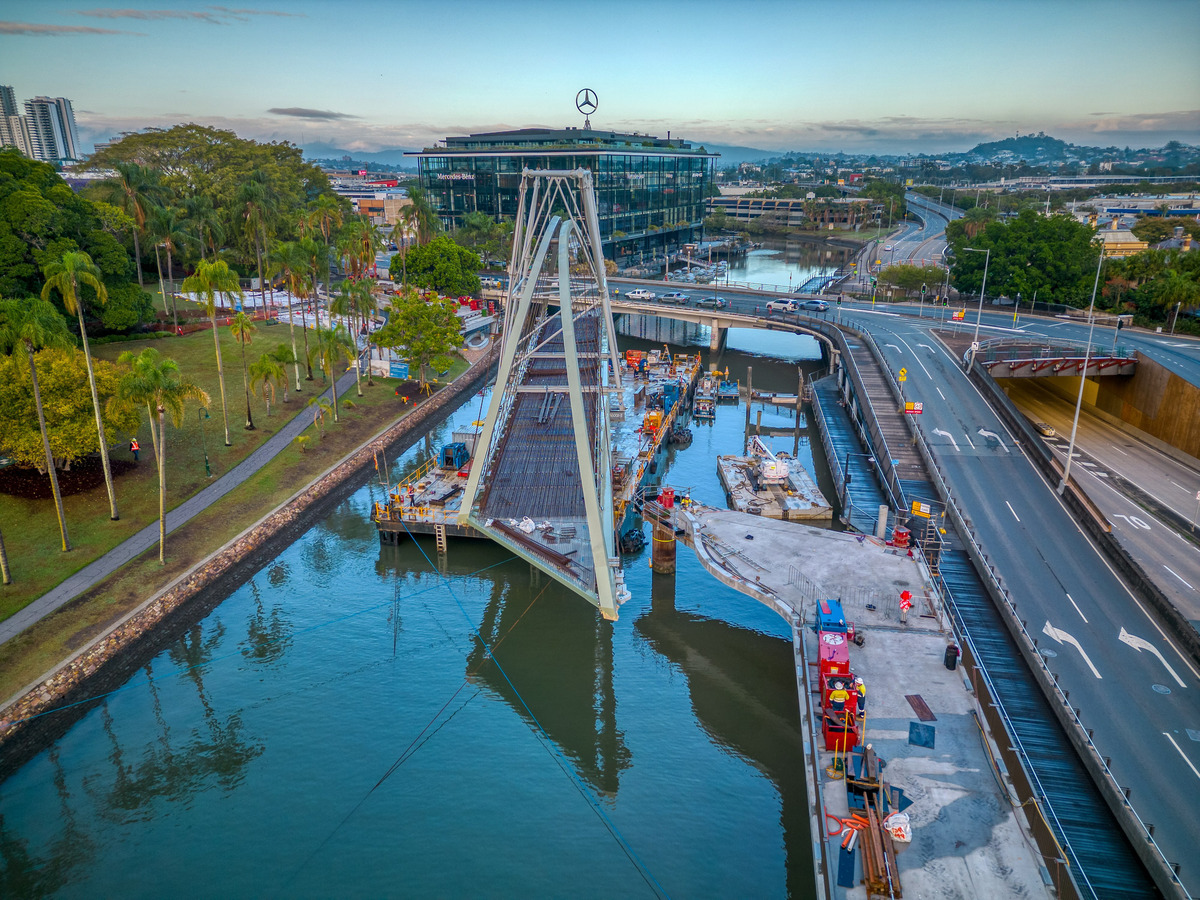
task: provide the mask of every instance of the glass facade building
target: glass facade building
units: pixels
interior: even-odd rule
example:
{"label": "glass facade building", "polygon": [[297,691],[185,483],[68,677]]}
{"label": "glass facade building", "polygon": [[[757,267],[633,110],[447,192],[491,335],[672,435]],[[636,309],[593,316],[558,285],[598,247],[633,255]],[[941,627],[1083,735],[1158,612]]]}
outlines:
{"label": "glass facade building", "polygon": [[637,264],[701,239],[706,197],[713,182],[714,154],[680,140],[579,129],[550,130],[526,129],[448,138],[444,146],[417,153],[421,184],[446,228],[460,225],[463,214],[479,211],[499,220],[516,217],[522,169],[587,169],[592,172],[604,253],[622,267]]}

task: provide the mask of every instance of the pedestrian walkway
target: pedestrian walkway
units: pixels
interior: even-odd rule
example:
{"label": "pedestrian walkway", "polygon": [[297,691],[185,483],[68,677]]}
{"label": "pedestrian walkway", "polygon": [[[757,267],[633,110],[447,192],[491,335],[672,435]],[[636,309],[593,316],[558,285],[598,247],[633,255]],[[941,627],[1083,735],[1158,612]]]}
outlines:
{"label": "pedestrian walkway", "polygon": [[[155,545],[159,538],[158,520],[155,520],[137,533],[75,573],[48,592],[0,624],[0,644],[7,642],[34,624],[100,583],[118,569]],[[235,467],[166,514],[166,531],[170,533],[183,525],[253,476],[312,424],[312,417],[304,409]],[[352,369],[338,380],[339,397],[355,383],[355,374]],[[328,390],[322,396],[330,398],[332,393]]]}

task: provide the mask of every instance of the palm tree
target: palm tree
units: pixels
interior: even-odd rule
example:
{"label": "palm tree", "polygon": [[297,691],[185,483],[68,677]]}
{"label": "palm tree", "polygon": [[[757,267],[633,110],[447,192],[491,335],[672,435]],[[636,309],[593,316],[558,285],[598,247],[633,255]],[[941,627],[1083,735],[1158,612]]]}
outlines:
{"label": "palm tree", "polygon": [[248,371],[251,383],[259,385],[266,407],[266,413],[269,417],[271,413],[271,404],[274,399],[276,382],[281,382],[286,392],[287,382],[286,370],[279,360],[271,353],[264,353],[251,364]]}
{"label": "palm tree", "polygon": [[288,380],[286,374],[286,366],[289,364],[298,365],[294,350],[284,343],[280,343],[275,350],[270,353],[271,358],[280,364],[282,374],[280,378],[276,379],[283,389],[283,403],[289,403],[288,390]]}
{"label": "palm tree", "polygon": [[206,257],[205,248],[210,248],[213,258],[217,256],[217,244],[224,241],[224,230],[218,213],[214,206],[211,196],[203,193],[184,199],[185,219],[189,225],[189,229],[199,248],[199,255],[202,260]]}
{"label": "palm tree", "polygon": [[[317,337],[317,355],[321,354],[321,344],[323,333],[320,321],[320,304],[318,278],[319,265],[324,254],[328,266],[329,249],[311,238],[305,237],[296,242],[300,249],[299,253],[306,261],[311,277],[311,294],[315,318],[314,331]],[[307,339],[306,341],[306,356],[307,354]]]}
{"label": "palm tree", "polygon": [[126,351],[118,360],[131,365],[131,371],[122,379],[119,396],[126,402],[139,405],[143,403],[157,410],[158,428],[156,436],[153,417],[150,423],[159,479],[159,504],[160,564],[165,564],[165,416],[169,412],[176,429],[181,425],[186,400],[196,400],[202,405],[208,405],[209,395],[192,381],[180,375],[177,363],[171,359],[162,359],[157,349],[147,348],[137,355]]}
{"label": "palm tree", "polygon": [[229,432],[226,397],[219,343],[219,334],[216,321],[216,299],[217,293],[225,294],[232,293],[243,296],[236,274],[231,271],[224,260],[209,261],[201,259],[193,274],[184,280],[181,289],[184,293],[193,293],[199,296],[212,325],[222,406],[222,412],[226,447],[231,446]]}
{"label": "palm tree", "polygon": [[324,428],[324,417],[331,409],[329,402],[322,397],[314,397],[309,399],[308,405],[313,407],[314,419],[314,424],[319,428],[319,436],[323,438]]}
{"label": "palm tree", "polygon": [[246,406],[246,421],[245,430],[254,430],[250,402],[250,386],[245,351],[246,345],[252,342],[252,335],[256,328],[251,318],[243,311],[239,310],[230,322],[231,332],[241,345]]}
{"label": "palm tree", "polygon": [[[155,210],[151,223],[151,228],[156,240],[156,259],[159,246],[167,251],[167,280],[173,280],[173,257],[192,240],[178,209],[166,205]],[[173,290],[171,308],[175,328],[178,330],[178,319]],[[166,295],[164,294],[164,310],[166,307]],[[160,273],[160,284],[162,279]]]}
{"label": "palm tree", "polygon": [[266,218],[275,210],[275,203],[266,183],[265,174],[260,170],[255,170],[247,180],[240,185],[236,197],[236,202],[240,210],[240,215],[243,220],[246,237],[252,241],[256,256],[260,287],[260,295],[265,306],[265,283],[263,277],[263,246],[262,237],[265,233]]}
{"label": "palm tree", "polygon": [[[331,321],[334,314],[342,316],[347,333],[355,343],[355,349],[357,352],[357,345],[354,337],[355,331],[351,324],[350,317],[357,307],[359,294],[363,282],[347,279],[342,281],[339,294],[330,304]],[[360,376],[359,358],[356,351],[354,355],[357,397],[363,397]]]}
{"label": "palm tree", "polygon": [[108,201],[121,208],[134,219],[135,227],[134,231],[135,257],[139,286],[144,287],[141,263],[140,234],[145,230],[148,217],[157,200],[163,196],[163,190],[158,180],[158,174],[155,170],[130,162],[119,162],[114,165],[115,174],[113,178],[104,183]]}
{"label": "palm tree", "polygon": [[339,422],[339,416],[337,386],[337,364],[341,359],[352,359],[353,343],[346,330],[340,326],[325,329],[317,328],[320,338],[318,351],[321,369],[329,374],[331,383],[333,422]]}
{"label": "palm tree", "polygon": [[46,280],[40,296],[47,301],[54,290],[60,292],[66,312],[77,314],[94,409],[99,443],[99,450],[110,506],[110,518],[114,521],[119,519],[106,438],[100,407],[94,372],[83,313],[82,284],[91,287],[95,293],[97,302],[107,303],[107,291],[100,277],[101,273],[88,254],[82,251],[68,251],[58,260],[53,261],[43,269]]}
{"label": "palm tree", "polygon": [[[30,369],[33,395],[41,433],[46,464],[56,506],[63,552],[72,550],[68,534],[63,503],[59,486],[41,399],[34,354],[35,349],[52,348],[72,348],[74,344],[63,318],[51,304],[44,300],[0,301],[0,351],[9,352],[21,344],[27,353]],[[5,583],[9,583],[6,555],[4,561]]]}
{"label": "palm tree", "polygon": [[[310,206],[307,221],[308,225],[321,233],[327,247],[331,249],[333,234],[342,226],[343,220],[342,207],[334,197],[327,193],[322,193]],[[331,278],[331,257],[327,257],[327,292],[330,292]]]}
{"label": "palm tree", "polygon": [[[307,295],[307,282],[304,276],[307,262],[296,241],[276,245],[276,255],[283,274],[286,287],[293,301],[300,300],[302,305]],[[299,360],[294,333],[294,302],[289,302],[289,324],[296,391],[300,392]],[[308,355],[307,336],[307,329],[304,329],[305,354],[306,360]],[[312,380],[311,365],[306,380]]]}
{"label": "palm tree", "polygon": [[373,266],[377,253],[384,247],[384,241],[377,227],[362,217],[357,217],[346,224],[338,243],[339,254],[347,258],[349,263],[350,277],[355,280],[367,277],[367,270]]}
{"label": "palm tree", "polygon": [[424,189],[417,187],[409,187],[408,192],[411,207],[414,211],[410,215],[415,226],[418,243],[423,244],[428,243],[440,229],[440,221]]}

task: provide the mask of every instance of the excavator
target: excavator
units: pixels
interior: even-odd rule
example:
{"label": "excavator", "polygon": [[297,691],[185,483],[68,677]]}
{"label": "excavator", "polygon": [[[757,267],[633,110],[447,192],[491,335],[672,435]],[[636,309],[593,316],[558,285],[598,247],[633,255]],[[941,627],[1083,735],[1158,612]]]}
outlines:
{"label": "excavator", "polygon": [[754,435],[747,441],[746,456],[755,457],[759,460],[759,483],[764,484],[782,484],[787,483],[789,476],[789,465],[786,457],[775,455],[759,436]]}

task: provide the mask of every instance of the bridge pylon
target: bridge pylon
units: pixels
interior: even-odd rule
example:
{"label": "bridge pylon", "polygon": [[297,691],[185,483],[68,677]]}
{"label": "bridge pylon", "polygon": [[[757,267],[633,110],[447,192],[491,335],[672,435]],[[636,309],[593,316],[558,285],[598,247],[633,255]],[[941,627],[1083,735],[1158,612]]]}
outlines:
{"label": "bridge pylon", "polygon": [[606,279],[591,172],[584,170],[525,170],[522,176],[497,381],[477,445],[459,517],[586,598],[608,619],[616,619],[618,605],[627,597],[615,537],[609,406],[613,398],[621,399],[621,370]]}

